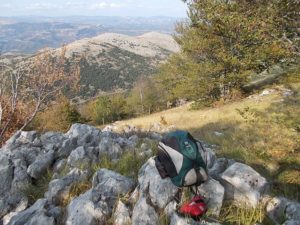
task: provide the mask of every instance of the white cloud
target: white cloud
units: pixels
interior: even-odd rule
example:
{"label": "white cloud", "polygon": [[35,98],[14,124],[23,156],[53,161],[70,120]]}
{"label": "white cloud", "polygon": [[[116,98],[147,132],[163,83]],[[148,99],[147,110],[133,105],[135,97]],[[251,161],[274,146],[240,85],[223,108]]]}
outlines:
{"label": "white cloud", "polygon": [[89,6],[88,8],[91,10],[96,10],[108,8],[120,8],[124,6],[123,4],[113,3],[101,2],[99,3],[95,3]]}
{"label": "white cloud", "polygon": [[54,10],[61,9],[62,7],[61,5],[48,3],[34,3],[27,5],[24,9],[37,11],[42,10]]}

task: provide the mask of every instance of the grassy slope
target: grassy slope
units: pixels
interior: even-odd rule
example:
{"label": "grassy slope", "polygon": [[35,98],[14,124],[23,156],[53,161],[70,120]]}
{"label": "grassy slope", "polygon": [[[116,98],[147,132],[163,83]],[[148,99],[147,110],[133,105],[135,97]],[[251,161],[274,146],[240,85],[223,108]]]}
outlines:
{"label": "grassy slope", "polygon": [[[217,145],[217,155],[232,158],[250,165],[269,179],[273,184],[273,191],[277,194],[279,193],[291,198],[300,200],[300,111],[300,83],[296,83],[290,87],[298,94],[288,97],[283,98],[281,87],[276,87],[277,91],[269,95],[261,97],[258,99],[246,99],[216,108],[207,109],[196,111],[190,111],[188,105],[143,117],[120,122],[122,124],[132,124],[142,128],[149,128],[151,124],[160,122],[162,116],[169,125],[175,125],[176,128],[190,131],[194,136],[211,144]],[[223,133],[220,137],[214,133],[215,131]]]}

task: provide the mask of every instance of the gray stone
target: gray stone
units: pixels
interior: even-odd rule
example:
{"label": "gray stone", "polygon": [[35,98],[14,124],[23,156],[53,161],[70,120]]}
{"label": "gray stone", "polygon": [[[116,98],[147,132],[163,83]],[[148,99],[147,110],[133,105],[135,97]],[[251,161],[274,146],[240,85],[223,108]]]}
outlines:
{"label": "gray stone", "polygon": [[18,132],[17,132],[6,141],[4,146],[3,146],[1,150],[4,151],[11,151],[19,146],[20,146],[21,143],[17,143],[17,139],[18,139],[21,133],[19,130]]}
{"label": "gray stone", "polygon": [[61,203],[65,198],[67,198],[70,191],[71,186],[77,183],[84,181],[88,179],[88,175],[87,171],[82,171],[76,168],[71,171],[64,177],[60,179],[55,179],[50,182],[48,186],[48,190],[45,194],[45,196],[48,200],[48,201],[52,203],[57,204]]}
{"label": "gray stone", "polygon": [[224,186],[227,193],[228,192],[233,192],[233,199],[236,203],[240,204],[244,204],[248,206],[256,207],[260,200],[262,195],[268,191],[268,183],[264,177],[263,177],[253,169],[245,164],[239,163],[235,163],[225,170],[221,176],[221,178],[229,184]]}
{"label": "gray stone", "polygon": [[266,211],[269,218],[277,225],[281,224],[284,222],[285,218],[285,210],[287,206],[288,201],[286,198],[280,197],[275,197],[269,201],[266,207]]}
{"label": "gray stone", "polygon": [[137,143],[139,141],[139,137],[137,135],[133,135],[131,136],[127,139],[131,142]]}
{"label": "gray stone", "polygon": [[47,152],[52,150],[56,151],[61,147],[63,142],[66,138],[66,137],[63,133],[57,132],[47,132],[40,136],[43,147]]}
{"label": "gray stone", "polygon": [[112,138],[108,137],[103,137],[99,145],[99,154],[102,155],[106,155],[110,157],[112,159],[118,159],[120,155],[121,155],[123,151],[119,144],[114,142],[114,140]]}
{"label": "gray stone", "polygon": [[52,218],[59,219],[63,212],[61,208],[57,206],[51,205],[50,205],[47,212],[47,216],[54,217]]}
{"label": "gray stone", "polygon": [[68,225],[105,225],[107,220],[108,216],[107,212],[98,204],[97,205],[93,202],[90,200],[91,196],[91,191],[89,191],[72,200],[67,209],[67,219],[65,224]]}
{"label": "gray stone", "polygon": [[177,205],[178,204],[174,201],[172,201],[165,207],[164,212],[166,216],[171,217],[173,213],[176,213]]}
{"label": "gray stone", "polygon": [[4,153],[2,153],[0,152],[0,192],[0,196],[1,196],[10,191],[11,187],[11,184],[13,180],[14,171],[13,164],[9,156]]}
{"label": "gray stone", "polygon": [[21,131],[19,138],[16,140],[19,142],[24,143],[22,144],[32,143],[35,139],[37,136],[37,132],[35,131],[28,131],[30,132],[25,131]]}
{"label": "gray stone", "polygon": [[300,225],[300,221],[298,220],[289,220],[285,221],[282,225]]}
{"label": "gray stone", "polygon": [[0,197],[0,218],[1,218],[7,214],[12,211],[12,207],[9,205],[8,201],[8,197],[7,195],[3,195],[1,196]]}
{"label": "gray stone", "polygon": [[26,162],[27,165],[29,165],[35,162],[39,154],[43,154],[42,149],[38,147],[30,147],[22,145],[24,146],[20,146],[22,147],[16,149],[13,153],[16,158],[21,158],[23,157]]}
{"label": "gray stone", "polygon": [[[28,205],[28,200],[26,199],[22,199],[15,207],[15,209],[11,212],[3,217],[3,225],[7,225],[12,218],[13,217],[19,213],[20,212],[26,209]],[[1,214],[0,216],[1,218]]]}
{"label": "gray stone", "polygon": [[212,167],[208,169],[208,175],[217,180],[220,180],[220,174],[224,172],[227,169],[228,165],[228,160],[225,158],[221,158],[217,159]]}
{"label": "gray stone", "polygon": [[93,202],[97,202],[101,201],[106,202],[106,203],[111,211],[112,210],[114,205],[117,198],[128,193],[132,191],[134,187],[134,181],[130,178],[121,175],[113,171],[111,171],[106,169],[102,169],[100,170],[94,174],[92,185],[93,189],[92,190],[92,198]]}
{"label": "gray stone", "polygon": [[300,203],[296,202],[288,202],[285,210],[286,217],[289,221],[290,220],[300,221]]}
{"label": "gray stone", "polygon": [[37,179],[41,177],[47,170],[52,164],[54,160],[54,152],[53,150],[46,153],[47,154],[40,155],[36,158],[35,162],[30,165],[27,170],[27,173],[33,178]]}
{"label": "gray stone", "polygon": [[67,158],[73,150],[77,148],[77,138],[78,137],[74,138],[70,137],[72,138],[67,139],[62,142],[62,146],[58,149],[57,153],[56,153],[58,158]]}
{"label": "gray stone", "polygon": [[47,205],[47,200],[45,199],[40,199],[33,205],[29,208],[16,214],[17,215],[13,216],[8,225],[35,225],[39,224],[48,225],[55,225],[55,222],[53,217],[49,217],[46,215],[47,209],[46,211]]}
{"label": "gray stone", "polygon": [[21,159],[16,159],[14,160],[13,161],[14,171],[12,183],[11,188],[11,192],[18,192],[22,189],[23,189],[29,185],[31,181],[31,178],[28,176],[27,171],[27,166],[25,161]]}
{"label": "gray stone", "polygon": [[129,203],[133,205],[138,201],[139,197],[139,187],[136,187],[135,189],[131,194],[128,200]]}
{"label": "gray stone", "polygon": [[87,156],[87,153],[84,147],[82,146],[79,147],[72,151],[68,158],[67,162],[69,166],[74,167],[81,168],[85,168],[89,167],[91,163],[91,159]]}
{"label": "gray stone", "polygon": [[206,199],[208,208],[209,208],[212,214],[218,217],[220,213],[222,207],[224,196],[224,187],[217,181],[213,179],[210,179],[207,181],[198,188],[199,193]]}
{"label": "gray stone", "polygon": [[114,215],[114,225],[129,225],[131,222],[130,213],[129,209],[123,202],[119,200],[117,204],[116,209]]}
{"label": "gray stone", "polygon": [[138,179],[140,187],[141,192],[149,195],[153,204],[158,207],[162,209],[171,201],[175,198],[174,197],[178,191],[178,188],[171,182],[170,178],[162,179],[159,174],[156,168],[154,159],[150,158],[142,167],[139,172],[139,176]]}
{"label": "gray stone", "polygon": [[57,173],[61,173],[66,167],[67,161],[66,159],[62,159],[56,162],[55,163],[53,167],[53,172]]}
{"label": "gray stone", "polygon": [[96,146],[99,144],[101,136],[101,131],[98,129],[89,125],[81,124],[75,123],[77,124],[73,124],[70,129],[66,134],[69,138],[77,138],[77,145],[80,146]]}
{"label": "gray stone", "polygon": [[147,205],[146,198],[143,196],[141,196],[141,197],[135,206],[133,210],[132,221],[132,225],[159,225],[159,219],[158,215],[153,207],[148,204]]}

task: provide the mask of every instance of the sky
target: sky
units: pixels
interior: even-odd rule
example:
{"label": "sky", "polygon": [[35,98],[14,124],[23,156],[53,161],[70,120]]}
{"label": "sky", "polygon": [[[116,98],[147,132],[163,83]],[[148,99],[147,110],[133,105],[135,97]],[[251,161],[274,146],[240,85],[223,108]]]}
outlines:
{"label": "sky", "polygon": [[28,16],[32,15],[43,16],[72,16],[76,15],[89,16],[141,16],[146,17],[157,16],[186,17],[186,8],[184,3],[180,0],[0,0],[0,16]]}

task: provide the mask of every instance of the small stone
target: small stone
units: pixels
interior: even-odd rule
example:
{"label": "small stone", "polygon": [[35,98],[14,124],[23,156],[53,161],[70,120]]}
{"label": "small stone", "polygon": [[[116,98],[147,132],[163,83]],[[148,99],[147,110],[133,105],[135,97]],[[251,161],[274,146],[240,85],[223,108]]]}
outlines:
{"label": "small stone", "polygon": [[114,215],[114,225],[125,225],[130,224],[131,221],[130,214],[128,207],[121,201],[119,200],[117,204],[117,206]]}
{"label": "small stone", "polygon": [[220,213],[223,204],[224,194],[224,187],[217,181],[213,179],[210,179],[204,183],[199,187],[198,188],[199,193],[206,199],[208,208],[211,212],[212,214],[218,217]]}
{"label": "small stone", "polygon": [[144,196],[141,196],[141,197],[135,206],[133,210],[132,221],[132,225],[159,225],[159,219],[158,215],[153,207],[147,204],[146,199]]}

